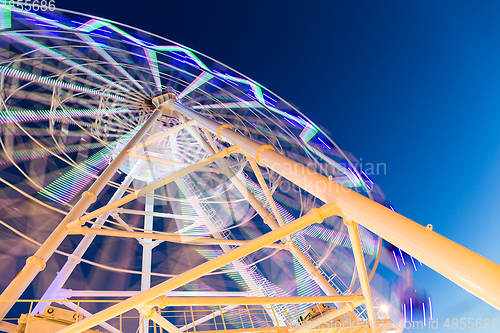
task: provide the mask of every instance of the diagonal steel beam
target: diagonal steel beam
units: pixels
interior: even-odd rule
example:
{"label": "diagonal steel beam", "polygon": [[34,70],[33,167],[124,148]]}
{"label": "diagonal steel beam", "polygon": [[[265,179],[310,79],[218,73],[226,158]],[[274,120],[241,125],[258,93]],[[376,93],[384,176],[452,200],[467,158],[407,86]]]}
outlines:
{"label": "diagonal steel beam", "polygon": [[220,124],[177,102],[173,102],[169,105],[173,112],[177,112],[190,119],[196,120],[198,126],[205,128],[231,144],[238,144],[243,152],[255,158],[259,162],[303,189],[325,202],[336,202],[344,214],[389,242],[400,248],[432,269],[499,310],[500,306],[500,265],[407,218],[376,202],[335,182],[297,162],[269,149],[261,150],[262,144],[249,139],[231,129],[223,128]]}
{"label": "diagonal steel beam", "polygon": [[81,332],[109,319],[121,314],[177,288],[219,268],[243,257],[259,249],[314,223],[322,222],[324,218],[340,213],[336,204],[331,203],[325,205],[320,208],[314,209],[308,214],[301,217],[279,228],[261,236],[251,241],[220,256],[191,269],[179,275],[157,285],[148,290],[110,307],[97,313],[92,316],[59,331],[57,333],[74,333]]}
{"label": "diagonal steel beam", "polygon": [[[125,147],[92,185],[89,190],[83,193],[82,197],[46,240],[33,256],[28,258],[24,267],[15,278],[0,295],[0,320],[2,320],[17,300],[33,280],[45,267],[47,261],[52,255],[67,236],[67,223],[79,217],[92,203],[126,159],[126,151],[141,139],[161,115],[160,111],[154,111],[148,120],[134,136]],[[99,214],[93,217],[99,216]]]}
{"label": "diagonal steel beam", "polygon": [[[79,260],[73,257],[69,257],[66,262],[50,285],[42,296],[41,300],[46,300],[57,299],[55,296],[57,292],[61,289],[73,271],[80,262]],[[133,180],[135,176],[142,167],[140,164],[135,166],[122,182],[121,186],[117,189],[108,203],[114,202],[122,196],[125,192],[125,190]],[[76,257],[81,258],[89,247],[96,235],[89,234],[84,236],[72,254]],[[50,302],[39,302],[34,308],[32,312],[33,316],[38,313],[43,313],[46,306],[50,305]],[[99,229],[106,219],[108,218],[109,214],[105,213],[97,218],[95,223],[92,227],[92,229]]]}
{"label": "diagonal steel beam", "polygon": [[[249,242],[245,240],[240,240],[226,239],[202,237],[186,236],[181,236],[172,234],[156,233],[148,233],[133,231],[127,231],[103,229],[96,229],[78,226],[71,228],[68,232],[68,234],[80,234],[85,235],[90,234],[94,235],[109,236],[142,239],[163,240],[168,242],[177,243],[198,245],[243,245]],[[282,250],[287,248],[282,244],[276,244],[272,243],[264,247]]]}
{"label": "diagonal steel beam", "polygon": [[128,153],[135,152],[140,149],[145,147],[159,140],[191,125],[195,123],[195,121],[191,120],[171,128],[168,130],[157,135],[151,137],[147,140],[143,142],[136,145],[129,149]]}
{"label": "diagonal steel beam", "polygon": [[282,297],[167,297],[163,296],[148,302],[147,305],[152,306],[159,306],[163,307],[168,306],[201,306],[224,305],[260,305],[283,304],[335,303],[350,303],[366,300],[363,296],[352,295],[350,296],[316,296],[302,297],[298,296]]}
{"label": "diagonal steel beam", "polygon": [[[225,169],[230,180],[233,184],[242,194],[261,217],[266,224],[273,230],[279,227],[283,222],[272,197],[269,192],[269,199],[274,214],[269,214],[267,210],[238,178],[234,174],[225,163],[220,163],[221,169]],[[332,296],[339,296],[338,292],[333,287],[310,261],[302,251],[287,237],[283,242],[288,244],[292,254],[310,275],[310,276],[327,295]],[[207,153],[213,154],[214,150],[201,136],[193,126],[187,128],[190,134],[203,146]],[[258,181],[265,183],[260,187],[267,188],[267,187],[257,166],[255,173],[257,178],[262,177]],[[173,108],[178,103],[174,102],[173,105],[171,99],[158,106],[163,109],[171,104]],[[250,162],[256,165],[257,163],[256,159],[258,154],[252,156],[247,156]],[[347,315],[352,319],[357,318],[353,312]],[[224,129],[224,125],[217,130],[217,136],[221,128]]]}
{"label": "diagonal steel beam", "polygon": [[80,217],[74,217],[71,221],[67,223],[67,229],[77,225],[85,223],[98,216],[111,210],[119,207],[144,195],[173,181],[215,161],[226,156],[228,156],[234,151],[238,150],[238,146],[232,146],[197,163],[191,165],[173,174],[155,182],[137,191],[98,209],[90,213]]}
{"label": "diagonal steel beam", "polygon": [[368,278],[366,268],[363,251],[362,250],[361,241],[358,228],[358,224],[354,221],[347,217],[344,217],[344,222],[348,229],[351,240],[354,257],[363,295],[366,299],[366,306],[369,322],[373,329],[376,321]]}

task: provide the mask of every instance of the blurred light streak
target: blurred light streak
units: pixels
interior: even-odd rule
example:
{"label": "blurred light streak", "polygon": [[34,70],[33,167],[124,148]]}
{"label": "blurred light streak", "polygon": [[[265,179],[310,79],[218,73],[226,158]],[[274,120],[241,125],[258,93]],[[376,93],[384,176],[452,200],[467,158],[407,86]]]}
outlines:
{"label": "blurred light streak", "polygon": [[19,78],[25,80],[59,87],[88,93],[98,95],[109,97],[120,100],[126,100],[123,97],[101,91],[88,88],[84,87],[74,84],[67,83],[62,81],[40,76],[35,75],[31,73],[26,72],[22,70],[18,70],[11,68],[0,66],[0,74],[5,74],[3,75]]}

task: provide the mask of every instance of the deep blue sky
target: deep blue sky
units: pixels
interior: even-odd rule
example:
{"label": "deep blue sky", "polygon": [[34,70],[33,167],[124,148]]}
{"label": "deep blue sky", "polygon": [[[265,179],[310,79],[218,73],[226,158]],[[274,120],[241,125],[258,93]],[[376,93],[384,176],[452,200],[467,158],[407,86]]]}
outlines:
{"label": "deep blue sky", "polygon": [[[460,243],[496,262],[500,262],[500,251],[498,246],[500,206],[500,135],[498,128],[500,121],[500,1],[402,1],[216,1],[130,1],[102,0],[68,1],[56,0],[56,6],[96,15],[121,22],[164,36],[215,58],[256,80],[296,106],[312,120],[327,129],[339,145],[367,163],[386,163],[388,174],[374,176],[398,212],[424,225],[433,224],[435,231]],[[427,268],[416,277],[433,297],[434,313],[441,318],[500,318],[500,313]]]}

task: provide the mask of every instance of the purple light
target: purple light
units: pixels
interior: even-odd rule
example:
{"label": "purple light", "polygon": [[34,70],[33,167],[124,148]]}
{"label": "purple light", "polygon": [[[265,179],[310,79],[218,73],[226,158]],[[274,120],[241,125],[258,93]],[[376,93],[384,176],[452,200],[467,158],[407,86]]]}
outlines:
{"label": "purple light", "polygon": [[274,99],[266,94],[263,94],[263,96],[267,97],[267,98],[276,103],[277,103],[277,100]]}
{"label": "purple light", "polygon": [[156,47],[157,45],[151,43],[137,38],[135,36],[134,39],[144,43],[151,46]]}
{"label": "purple light", "polygon": [[406,323],[406,305],[407,304],[403,303],[403,309],[404,319],[404,323]]}
{"label": "purple light", "polygon": [[412,299],[411,297],[409,298],[410,304],[410,319],[411,323],[413,321],[412,310]]}
{"label": "purple light", "polygon": [[432,314],[432,310],[431,299],[429,296],[429,305],[430,319],[431,320],[433,319]]}
{"label": "purple light", "polygon": [[425,309],[425,305],[426,304],[422,303],[423,315],[424,322],[424,326],[426,326],[426,322]]}
{"label": "purple light", "polygon": [[107,36],[102,35],[98,34],[92,32],[91,34],[90,32],[90,35],[97,36],[103,38],[109,39],[109,37]]}
{"label": "purple light", "polygon": [[414,260],[412,256],[410,256],[413,266],[415,270],[416,271],[417,271],[416,266],[414,262]]}
{"label": "purple light", "polygon": [[35,24],[36,26],[40,26],[52,28],[57,28],[56,26],[45,24]]}
{"label": "purple light", "polygon": [[291,124],[293,127],[297,127],[292,121],[285,117],[284,120]]}
{"label": "purple light", "polygon": [[317,139],[322,143],[329,149],[331,149],[331,147],[327,144],[320,138]]}
{"label": "purple light", "polygon": [[362,170],[361,171],[362,173],[373,185],[374,183],[368,175]]}
{"label": "purple light", "polygon": [[402,252],[400,248],[398,248],[400,255],[402,259],[403,265],[406,265]]}
{"label": "purple light", "polygon": [[392,251],[394,257],[398,270],[399,272],[400,270],[400,268],[398,263],[397,258],[394,251]]}

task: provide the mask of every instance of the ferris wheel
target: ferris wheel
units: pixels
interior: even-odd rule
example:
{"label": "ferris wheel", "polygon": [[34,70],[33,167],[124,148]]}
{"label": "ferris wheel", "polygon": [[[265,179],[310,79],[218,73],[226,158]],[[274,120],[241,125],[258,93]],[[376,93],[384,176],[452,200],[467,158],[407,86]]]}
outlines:
{"label": "ferris wheel", "polygon": [[[310,323],[332,330],[350,325],[352,330],[371,327],[379,332],[394,330],[396,321],[406,320],[406,304],[392,302],[386,292],[369,287],[371,280],[382,286],[389,278],[375,272],[384,253],[398,265],[395,251],[384,251],[381,236],[396,244],[402,261],[418,262],[398,239],[364,222],[374,218],[399,218],[380,189],[351,154],[342,150],[324,131],[286,101],[249,78],[207,56],[168,40],[116,22],[67,11],[28,12],[14,6],[1,6],[0,33],[1,154],[0,159],[1,202],[0,241],[1,262],[0,330],[68,332],[102,329],[112,332],[214,332],[219,330],[239,332],[308,331]],[[423,319],[433,319],[430,304],[423,303]],[[391,274],[399,275],[400,266],[387,265]],[[405,278],[411,280],[410,264]]]}

